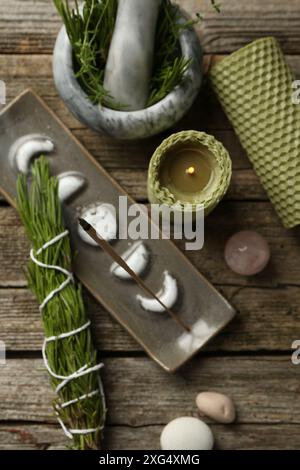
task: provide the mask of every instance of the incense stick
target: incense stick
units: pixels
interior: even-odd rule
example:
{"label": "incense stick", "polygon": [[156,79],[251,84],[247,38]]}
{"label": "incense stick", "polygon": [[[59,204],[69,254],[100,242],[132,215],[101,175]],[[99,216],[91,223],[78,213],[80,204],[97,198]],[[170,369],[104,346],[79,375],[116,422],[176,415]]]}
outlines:
{"label": "incense stick", "polygon": [[133,279],[146,293],[152,297],[163,307],[176,323],[186,331],[189,332],[191,331],[189,326],[184,323],[173,311],[163,304],[163,303],[155,294],[144,282],[129,266],[107,241],[102,238],[96,231],[85,219],[79,218],[79,223],[81,226],[88,234],[107,254],[111,256],[113,260],[127,272]]}

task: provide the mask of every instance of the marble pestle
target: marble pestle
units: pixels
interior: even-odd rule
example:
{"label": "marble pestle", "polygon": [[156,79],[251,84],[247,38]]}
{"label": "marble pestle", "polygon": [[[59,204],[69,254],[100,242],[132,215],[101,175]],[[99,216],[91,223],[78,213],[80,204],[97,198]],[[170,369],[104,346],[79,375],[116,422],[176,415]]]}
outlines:
{"label": "marble pestle", "polygon": [[108,56],[105,72],[104,81],[104,86],[109,92],[116,102],[120,103],[127,110],[137,110],[144,109],[149,95],[149,86],[152,70],[156,27],[159,9],[161,0],[119,0],[116,22]]}

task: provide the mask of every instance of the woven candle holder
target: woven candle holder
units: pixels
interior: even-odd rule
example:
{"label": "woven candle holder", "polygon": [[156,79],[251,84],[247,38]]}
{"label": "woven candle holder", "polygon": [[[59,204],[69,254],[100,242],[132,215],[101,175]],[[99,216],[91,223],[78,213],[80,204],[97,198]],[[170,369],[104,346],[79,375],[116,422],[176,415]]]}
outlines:
{"label": "woven candle holder", "polygon": [[[170,206],[177,205],[183,210],[196,211],[198,205],[203,204],[205,216],[212,211],[222,198],[228,189],[231,177],[231,160],[227,151],[221,143],[212,136],[203,132],[193,131],[183,131],[172,135],[163,141],[161,145],[156,150],[151,159],[148,174],[148,197],[150,202],[154,204],[164,204]],[[201,191],[196,195],[193,204],[188,204],[179,200],[175,197],[167,187],[163,186],[160,177],[160,173],[162,165],[171,149],[186,145],[191,145],[202,148],[204,147],[209,150],[214,168],[213,178],[211,182],[205,190]]]}
{"label": "woven candle holder", "polygon": [[300,107],[292,103],[292,83],[295,78],[286,61],[276,38],[269,37],[255,41],[226,58],[212,68],[210,76],[213,87],[242,144],[282,222],[285,227],[292,227],[300,223]]}

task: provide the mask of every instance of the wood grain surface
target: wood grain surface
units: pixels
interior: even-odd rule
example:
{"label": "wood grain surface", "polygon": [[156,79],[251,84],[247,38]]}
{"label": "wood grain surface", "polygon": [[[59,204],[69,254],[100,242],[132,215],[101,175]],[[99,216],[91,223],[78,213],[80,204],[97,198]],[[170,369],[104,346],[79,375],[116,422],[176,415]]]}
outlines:
{"label": "wood grain surface", "polygon": [[[186,253],[192,262],[238,309],[237,318],[188,365],[176,375],[168,375],[148,359],[136,343],[91,296],[85,293],[86,304],[92,321],[94,338],[105,365],[104,381],[109,407],[109,415],[105,444],[107,449],[158,449],[160,431],[169,420],[180,415],[197,415],[194,401],[197,392],[211,389],[230,394],[236,403],[238,412],[237,422],[230,426],[212,424],[217,449],[300,449],[299,367],[291,364],[291,344],[300,334],[300,227],[289,231],[283,228],[217,100],[206,81],[192,109],[173,129],[152,139],[124,144],[88,130],[71,115],[57,95],[52,78],[51,57],[56,35],[62,24],[50,0],[0,0],[0,79],[6,82],[8,102],[30,85],[42,97],[94,156],[132,196],[141,202],[147,202],[146,183],[148,162],[156,146],[172,131],[191,128],[208,131],[222,141],[231,154],[234,170],[231,186],[225,199],[206,221],[205,246],[202,251]],[[28,245],[17,213],[0,197],[0,340],[5,341],[7,350],[7,364],[0,366],[0,449],[61,449],[66,443],[63,433],[53,418],[50,402],[53,397],[40,357],[40,349],[43,336],[36,301],[26,287],[24,271],[28,257]],[[180,0],[181,6],[192,15],[201,10],[206,19],[196,28],[205,53],[204,66],[207,71],[212,62],[220,60],[227,54],[261,36],[276,35],[295,74],[300,78],[300,0],[227,0],[222,2],[222,14],[211,11],[209,0]],[[223,258],[224,245],[228,237],[239,229],[257,229],[270,243],[272,255],[271,263],[261,275],[250,278],[238,277],[227,268]]]}

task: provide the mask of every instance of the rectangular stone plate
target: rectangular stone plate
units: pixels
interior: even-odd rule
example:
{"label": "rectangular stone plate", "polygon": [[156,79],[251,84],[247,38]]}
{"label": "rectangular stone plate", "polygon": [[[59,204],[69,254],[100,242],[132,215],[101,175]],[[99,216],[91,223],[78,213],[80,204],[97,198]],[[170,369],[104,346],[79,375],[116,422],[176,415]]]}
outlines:
{"label": "rectangular stone plate", "polygon": [[[187,333],[166,313],[151,313],[143,310],[135,298],[137,294],[144,294],[133,281],[123,281],[110,275],[111,258],[99,248],[91,246],[82,241],[78,235],[77,216],[78,208],[97,202],[104,202],[112,204],[118,209],[119,195],[128,197],[128,205],[133,202],[127,194],[93,158],[41,99],[32,90],[26,90],[0,113],[0,190],[12,205],[15,205],[17,172],[8,160],[8,154],[12,145],[19,137],[29,134],[42,134],[51,138],[55,145],[55,149],[49,157],[52,173],[56,175],[68,171],[80,171],[87,179],[87,186],[64,205],[64,215],[66,224],[70,231],[72,245],[78,254],[75,258],[74,271],[79,279],[99,302],[113,315],[140,344],[149,355],[167,371],[174,371],[179,368],[230,321],[235,313],[232,307],[194,267],[177,247],[170,240],[150,240],[144,241],[151,253],[150,266],[144,278],[145,283],[156,293],[161,289],[163,271],[167,270],[178,280],[180,298],[172,309],[192,328],[192,333]],[[130,240],[118,240],[113,245],[120,255],[130,246]]]}

